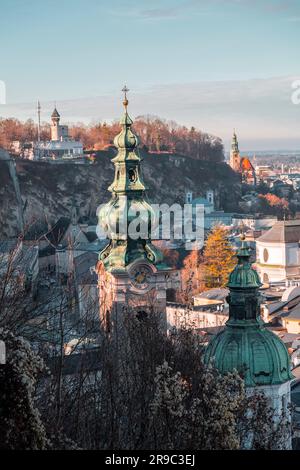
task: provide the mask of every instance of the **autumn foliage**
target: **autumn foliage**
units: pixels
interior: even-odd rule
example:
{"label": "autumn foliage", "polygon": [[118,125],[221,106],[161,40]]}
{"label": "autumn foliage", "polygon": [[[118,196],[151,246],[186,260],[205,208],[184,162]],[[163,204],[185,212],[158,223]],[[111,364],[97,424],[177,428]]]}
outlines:
{"label": "autumn foliage", "polygon": [[215,226],[211,231],[206,241],[204,253],[204,274],[205,284],[207,288],[223,287],[227,284],[229,275],[233,269],[236,263],[235,251],[228,240],[228,231],[222,226]]}
{"label": "autumn foliage", "polygon": [[[224,161],[223,146],[222,141],[217,137],[208,134],[196,129],[193,127],[189,128],[179,125],[173,121],[167,121],[154,117],[147,116],[135,118],[134,127],[134,131],[139,136],[140,146],[151,152],[164,152],[175,153],[189,156],[196,159],[217,162]],[[82,123],[78,123],[69,125],[69,135],[76,140],[81,140],[86,150],[101,150],[112,144],[114,138],[120,131],[120,126],[118,120],[111,123],[100,122],[87,125]],[[29,142],[37,140],[37,125],[30,119],[25,122],[22,122],[16,119],[0,119],[0,146],[9,150],[10,145],[13,141],[18,140],[22,143]],[[50,123],[42,123],[41,130],[41,140],[50,140]]]}
{"label": "autumn foliage", "polygon": [[203,279],[203,258],[199,250],[192,250],[186,257],[183,263],[183,267],[181,271],[181,290],[178,294],[179,300],[184,303],[188,304],[192,302],[192,297],[200,292],[205,287]]}
{"label": "autumn foliage", "polygon": [[264,213],[269,214],[276,215],[280,218],[284,218],[282,217],[289,212],[289,205],[288,201],[284,198],[280,198],[274,194],[268,193],[266,194],[261,194],[258,196],[259,198],[260,205]]}

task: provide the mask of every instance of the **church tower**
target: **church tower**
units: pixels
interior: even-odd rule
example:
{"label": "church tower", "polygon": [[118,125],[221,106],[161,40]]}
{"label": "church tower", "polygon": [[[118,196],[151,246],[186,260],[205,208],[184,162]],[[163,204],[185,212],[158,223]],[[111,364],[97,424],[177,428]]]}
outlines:
{"label": "church tower", "polygon": [[231,168],[235,171],[239,171],[240,169],[240,154],[239,147],[238,143],[237,136],[234,129],[234,131],[232,139],[230,155],[230,164]]}
{"label": "church tower", "polygon": [[[293,377],[291,372],[289,356],[286,347],[279,337],[267,329],[260,315],[260,296],[258,291],[262,284],[257,273],[251,266],[249,249],[243,239],[242,245],[237,255],[238,263],[230,276],[228,285],[230,293],[227,299],[229,306],[229,318],[224,329],[209,343],[205,355],[205,362],[214,361],[214,365],[220,372],[225,374],[235,369],[243,376],[247,392],[250,394],[256,391],[262,391],[269,399],[278,419],[282,415],[289,417],[288,405],[290,404],[290,384]],[[291,439],[287,438],[285,448],[291,448]],[[251,442],[247,442],[246,447],[251,446]]]}
{"label": "church tower", "polygon": [[60,115],[57,110],[56,105],[51,116],[51,122],[52,120],[51,129],[51,140],[54,141],[59,141],[63,140],[68,139],[68,126],[64,125],[60,125]]}
{"label": "church tower", "polygon": [[52,120],[51,129],[51,140],[54,141],[58,141],[59,139],[59,129],[60,115],[55,107],[53,112],[51,116],[51,122]]}
{"label": "church tower", "polygon": [[[137,151],[138,139],[131,129],[133,122],[127,112],[128,103],[127,96],[128,89],[124,86],[124,114],[120,122],[122,130],[114,139],[114,143],[118,150],[117,156],[112,159],[115,167],[115,174],[113,182],[108,189],[112,194],[111,200],[98,211],[99,224],[105,232],[110,240],[108,244],[99,254],[99,259],[96,269],[98,276],[100,315],[102,325],[109,331],[121,324],[125,307],[140,317],[150,315],[152,310],[161,313],[164,321],[166,321],[166,292],[168,288],[177,288],[179,284],[179,274],[171,270],[163,261],[162,253],[151,243],[151,231],[159,221],[155,219],[155,213],[145,197],[145,188],[141,174],[141,160]],[[133,231],[134,227],[139,227],[139,231]],[[135,223],[138,217],[139,222]]]}

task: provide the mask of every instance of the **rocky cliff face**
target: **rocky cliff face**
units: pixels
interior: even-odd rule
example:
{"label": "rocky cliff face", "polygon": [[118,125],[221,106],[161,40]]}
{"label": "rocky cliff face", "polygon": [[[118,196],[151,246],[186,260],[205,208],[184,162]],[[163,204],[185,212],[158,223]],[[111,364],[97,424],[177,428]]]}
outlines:
{"label": "rocky cliff face", "polygon": [[[100,155],[96,163],[83,165],[71,164],[56,164],[18,160],[16,169],[20,187],[24,211],[25,226],[29,227],[37,220],[46,220],[49,224],[54,223],[60,216],[70,216],[73,204],[77,206],[80,216],[84,216],[90,219],[90,223],[96,223],[96,210],[98,205],[109,200],[111,194],[106,190],[113,179],[113,165],[110,159],[113,155],[106,152]],[[240,193],[239,179],[226,163],[212,164],[187,158],[178,160],[176,165],[174,155],[162,154],[148,154],[144,153],[142,166],[144,181],[148,189],[147,194],[150,201],[154,203],[184,203],[185,191],[193,191],[193,197],[204,196],[207,189],[215,190],[217,208],[221,208],[225,210],[237,210]],[[0,239],[16,236],[19,231],[17,221],[17,201],[16,196],[6,163],[0,161]]]}

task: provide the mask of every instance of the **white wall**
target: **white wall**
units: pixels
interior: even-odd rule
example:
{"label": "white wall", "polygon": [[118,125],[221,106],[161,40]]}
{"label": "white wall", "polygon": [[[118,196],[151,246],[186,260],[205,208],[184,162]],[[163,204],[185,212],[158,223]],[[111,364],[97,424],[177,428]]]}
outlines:
{"label": "white wall", "polygon": [[297,322],[297,320],[291,320],[287,318],[282,317],[282,324],[284,328],[286,328],[288,333],[300,334],[300,318]]}
{"label": "white wall", "polygon": [[179,307],[167,305],[166,309],[167,319],[167,329],[178,328],[185,326],[197,329],[202,328],[220,326],[224,325],[228,319],[228,315],[222,312],[216,313],[207,311],[191,310]]}
{"label": "white wall", "polygon": [[[283,243],[271,243],[256,241],[256,251],[257,269],[262,281],[264,280],[263,273],[267,274],[270,282],[275,282],[285,280],[289,276],[295,276],[300,274],[299,257],[299,248],[297,243],[291,243],[287,244]],[[265,262],[264,255],[264,250],[268,250],[268,258]]]}

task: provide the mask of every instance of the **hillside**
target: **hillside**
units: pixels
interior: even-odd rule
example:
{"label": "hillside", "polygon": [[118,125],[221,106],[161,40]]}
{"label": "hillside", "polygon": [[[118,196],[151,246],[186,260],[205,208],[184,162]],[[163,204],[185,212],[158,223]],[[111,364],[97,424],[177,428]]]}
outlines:
{"label": "hillside", "polygon": [[[92,222],[96,222],[95,216],[98,205],[109,200],[111,194],[106,190],[113,178],[114,170],[111,158],[114,153],[112,149],[106,152],[99,152],[96,163],[91,165],[55,164],[22,160],[17,161],[16,168],[20,186],[24,212],[25,225],[29,226],[36,220],[46,219],[51,224],[61,216],[69,216],[74,201],[81,216],[85,216]],[[239,178],[226,163],[211,163],[177,155],[148,153],[142,150],[143,165],[142,163],[144,181],[148,187],[147,194],[149,199],[154,203],[184,203],[185,191],[192,191],[194,197],[204,195],[207,189],[215,189],[217,207],[226,210],[237,210],[237,202],[240,196]],[[0,228],[0,238],[12,237],[17,234],[16,212],[17,204],[12,183],[8,176],[5,162],[0,162],[0,217],[2,222]]]}

